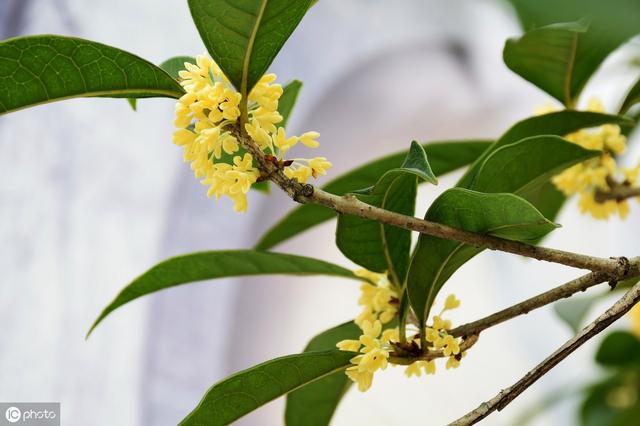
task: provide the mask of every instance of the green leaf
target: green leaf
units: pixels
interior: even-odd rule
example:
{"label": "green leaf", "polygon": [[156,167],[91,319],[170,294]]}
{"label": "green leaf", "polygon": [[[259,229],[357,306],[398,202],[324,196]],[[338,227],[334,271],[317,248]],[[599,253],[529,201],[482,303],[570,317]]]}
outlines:
{"label": "green leaf", "polygon": [[586,83],[586,80],[576,82],[574,74],[578,65],[577,51],[579,43],[579,37],[587,31],[588,26],[585,21],[553,24],[527,32],[520,39],[509,39],[506,44],[503,53],[504,62],[510,69],[560,101],[569,107],[573,107],[577,97]]}
{"label": "green leaf", "polygon": [[231,2],[224,0],[189,0],[188,2],[194,22],[204,43],[212,57],[221,68],[229,80],[244,97],[267,70],[277,54],[301,20],[311,4],[311,0],[238,0]]}
{"label": "green leaf", "polygon": [[[530,117],[515,124],[477,160],[458,183],[459,187],[469,187],[474,176],[482,165],[485,159],[496,150],[504,146],[531,136],[542,135],[555,135],[562,136],[584,128],[594,127],[606,124],[614,124],[629,128],[634,126],[633,120],[621,116],[583,111],[564,110],[538,116]],[[545,217],[554,221],[567,198],[548,180],[538,187],[531,187],[519,195],[531,202]]]}
{"label": "green leaf", "polygon": [[[519,241],[533,241],[542,237],[558,226],[547,220],[535,207],[525,200],[513,194],[485,194],[461,188],[454,188],[444,192],[430,207],[425,217],[426,220],[469,231]],[[453,273],[468,260],[482,250],[453,241],[437,238],[422,234],[412,260],[407,281],[407,290],[410,302],[418,318],[426,320],[431,306],[439,290]]]}
{"label": "green leaf", "polygon": [[178,98],[184,93],[180,85],[164,71],[151,63],[132,54],[119,49],[94,42],[71,37],[41,35],[10,39],[0,43],[0,114],[49,102],[77,97],[109,96],[114,97],[163,97]]}
{"label": "green leaf", "polygon": [[567,198],[565,195],[555,187],[551,180],[548,180],[540,186],[534,188],[530,188],[526,191],[522,191],[520,195],[536,207],[541,213],[545,217],[550,220],[555,221]]}
{"label": "green leaf", "polygon": [[[199,404],[180,424],[184,426],[199,426],[203,425],[212,426],[229,424],[250,412],[279,397],[317,380],[343,370],[349,365],[349,361],[355,354],[336,350],[319,352],[311,352],[283,357],[272,360],[235,374],[212,386],[207,392]],[[311,412],[316,407],[307,407]]]}
{"label": "green leaf", "polygon": [[638,387],[637,371],[631,368],[620,370],[588,389],[580,408],[580,425],[585,426],[627,426],[636,424],[640,413],[640,401],[637,397]]}
{"label": "green leaf", "polygon": [[[568,142],[557,136],[534,136],[509,145],[500,147],[486,158],[468,188],[483,192],[512,192],[525,193],[544,184],[550,178],[572,165],[600,155],[600,151],[587,150],[576,144]],[[551,160],[549,153],[553,153]]]}
{"label": "green leaf", "polygon": [[287,124],[294,106],[296,102],[300,91],[303,85],[300,80],[293,80],[284,86],[282,95],[279,100],[278,106],[278,110],[283,119],[278,125],[280,127],[286,127],[286,123]]}
{"label": "green leaf", "polygon": [[108,315],[114,310],[131,301],[154,292],[179,285],[193,282],[226,277],[272,274],[307,275],[320,274],[362,280],[354,275],[351,271],[340,266],[317,259],[287,254],[249,250],[229,250],[225,251],[213,251],[194,253],[168,259],[156,265],[136,279],[123,289],[117,296],[102,312],[90,329],[88,335]]}
{"label": "green leaf", "polygon": [[479,157],[460,180],[457,186],[468,187],[473,177],[488,156],[499,148],[532,136],[547,135],[563,136],[581,129],[600,126],[606,124],[615,124],[626,127],[633,127],[634,121],[621,116],[582,111],[564,110],[547,114],[527,118],[515,124]]}
{"label": "green leaf", "polygon": [[[584,325],[586,316],[595,304],[610,295],[612,291],[608,291],[582,297],[573,297],[556,303],[553,307],[554,311],[558,317],[568,325],[572,332],[577,333]],[[640,277],[635,277],[618,282],[613,291],[627,290],[640,281]]]}
{"label": "green leaf", "polygon": [[630,333],[625,331],[615,331],[606,336],[599,348],[596,354],[596,361],[602,365],[612,367],[618,367],[626,365],[636,365],[640,364],[640,341],[637,337]]}
{"label": "green leaf", "polygon": [[574,296],[566,300],[560,301],[553,305],[554,312],[570,329],[574,334],[581,330],[587,315],[594,305],[606,295],[609,293],[603,293],[601,294],[595,294],[582,297],[578,297]]}
{"label": "green leaf", "polygon": [[[342,371],[338,371],[288,394],[285,415],[285,422],[287,426],[323,426],[328,425],[340,401],[352,384],[351,380]],[[324,350],[335,349],[337,343],[346,339],[357,340],[363,332],[352,320],[325,331],[312,339],[305,349],[305,353]],[[383,326],[383,330],[397,327],[399,322],[395,319]]]}
{"label": "green leaf", "polygon": [[186,69],[184,63],[196,64],[196,58],[189,56],[178,56],[167,59],[159,65],[159,66],[173,78],[177,81],[179,78],[179,72]]}
{"label": "green leaf", "polygon": [[624,114],[628,112],[631,107],[640,102],[640,78],[632,87],[629,91],[624,100],[620,109],[619,113]]}
{"label": "green leaf", "polygon": [[[195,64],[197,59],[187,56],[177,56],[169,59],[160,64],[159,67],[172,77],[174,80],[178,81],[179,77],[179,72],[185,68],[183,63],[187,62]],[[137,98],[128,98],[127,100],[134,111],[138,110],[137,109]]]}
{"label": "green leaf", "polygon": [[[255,247],[261,250],[267,250],[306,230],[329,220],[335,217],[335,213],[331,210],[321,206],[308,204],[296,207],[279,222],[264,234]],[[479,141],[464,141],[438,142],[423,144],[433,171],[437,177],[467,165],[472,162],[489,146],[491,142],[478,140]],[[388,170],[399,166],[407,154],[407,150],[372,161],[333,179],[321,189],[333,194],[342,195],[350,191],[374,185],[380,176]]]}
{"label": "green leaf", "polygon": [[[467,181],[470,189],[487,193],[513,193],[523,197],[535,194],[535,190],[545,185],[552,176],[572,165],[599,155],[599,151],[590,151],[556,136],[539,136],[526,138],[520,141],[506,145],[501,144],[479,163],[472,166],[477,172],[471,179],[463,177],[460,184]],[[407,280],[411,305],[420,318],[426,319],[433,300],[446,281],[457,269],[482,250],[474,247],[425,235],[421,235],[414,253]],[[438,218],[430,216],[430,211],[439,209],[437,199],[427,213],[426,219],[438,222]],[[534,238],[527,241],[531,243],[536,242]],[[547,154],[553,152],[553,157]],[[449,226],[456,227],[456,223]]]}
{"label": "green leaf", "polygon": [[[575,100],[589,79],[613,50],[640,32],[640,22],[637,18],[640,14],[640,3],[634,0],[565,0],[561,1],[549,0],[509,0],[515,7],[524,27],[532,33],[537,33],[531,41],[531,52],[523,52],[523,55],[532,54],[541,61],[532,65],[538,69],[526,69],[527,74],[537,74],[537,78],[546,80],[550,86],[540,88],[555,96],[552,91],[557,92],[561,76],[542,76],[541,74],[552,70],[554,64],[571,64],[571,72],[563,74],[569,79],[563,83],[569,89],[570,99],[563,92],[561,101],[566,103],[570,100]],[[577,34],[575,49],[568,48],[565,43],[563,51],[557,44],[545,44],[545,38],[539,33],[546,33],[545,26],[588,19],[589,24],[586,32]],[[573,52],[573,55],[551,56],[552,50],[559,55]],[[547,55],[548,62],[544,60]]]}
{"label": "green leaf", "polygon": [[[285,413],[285,425],[290,426],[323,426],[328,425],[340,401],[352,384],[351,380],[342,371],[338,371],[288,394]],[[310,352],[334,349],[337,342],[347,339],[357,339],[362,333],[360,329],[352,320],[326,331],[314,337],[305,348],[304,352]]]}
{"label": "green leaf", "polygon": [[[367,269],[378,272],[388,271],[394,283],[401,286],[404,281],[409,262],[411,243],[411,231],[383,224],[375,221],[367,220],[351,215],[339,215],[336,236],[337,246],[345,256],[357,264]],[[421,145],[414,141],[401,167],[392,169],[383,174],[374,186],[354,195],[365,203],[397,213],[414,216],[418,179],[437,185],[437,179],[431,169],[425,152]]]}

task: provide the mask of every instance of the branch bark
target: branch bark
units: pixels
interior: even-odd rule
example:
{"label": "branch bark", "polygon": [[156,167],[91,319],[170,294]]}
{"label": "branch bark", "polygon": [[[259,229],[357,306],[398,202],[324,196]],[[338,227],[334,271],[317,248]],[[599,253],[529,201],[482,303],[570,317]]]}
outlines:
{"label": "branch bark", "polygon": [[[561,299],[571,297],[573,294],[584,291],[591,287],[608,281],[609,277],[605,274],[600,272],[591,272],[552,289],[478,320],[462,325],[451,330],[449,333],[456,337],[477,334],[486,329],[511,319],[517,316],[527,314],[531,311],[547,305]],[[630,261],[632,271],[627,278],[632,278],[640,275],[637,269],[640,264],[640,256]]]}
{"label": "branch bark", "polygon": [[569,355],[590,339],[595,336],[629,311],[634,305],[640,301],[640,282],[631,288],[628,292],[604,313],[582,330],[529,372],[513,385],[501,391],[493,398],[483,403],[475,409],[449,424],[449,426],[460,426],[473,425],[486,417],[494,411],[503,409],[518,396],[545,374]]}
{"label": "branch bark", "polygon": [[640,197],[640,187],[631,187],[633,186],[618,183],[610,184],[610,189],[606,191],[600,190],[596,190],[594,198],[596,202],[603,203],[610,200],[614,200],[618,202],[631,198],[636,197]]}
{"label": "branch bark", "polygon": [[536,246],[483,234],[479,234],[458,229],[406,215],[400,214],[369,205],[350,195],[342,196],[334,195],[308,184],[302,184],[295,180],[287,178],[279,167],[266,159],[265,155],[255,142],[245,135],[237,128],[233,134],[254,158],[257,162],[264,179],[269,179],[276,184],[294,200],[304,204],[309,203],[322,205],[342,214],[353,215],[385,224],[445,239],[457,241],[477,247],[501,251],[582,269],[609,274],[611,280],[623,279],[629,271],[629,261],[623,257],[607,259],[554,249]]}

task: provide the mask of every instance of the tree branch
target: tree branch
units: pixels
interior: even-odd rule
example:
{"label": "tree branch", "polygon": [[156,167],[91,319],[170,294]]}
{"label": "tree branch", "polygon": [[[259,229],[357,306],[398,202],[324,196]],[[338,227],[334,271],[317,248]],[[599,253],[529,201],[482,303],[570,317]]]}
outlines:
{"label": "tree branch", "polygon": [[634,187],[623,183],[619,183],[611,182],[610,185],[610,189],[606,191],[602,190],[597,190],[594,197],[595,201],[599,203],[603,203],[610,200],[614,200],[618,202],[631,198],[636,197],[640,197],[640,187]]}
{"label": "tree branch", "polygon": [[[608,281],[610,277],[606,274],[599,272],[591,272],[545,292],[483,318],[457,327],[451,330],[449,334],[458,337],[479,333],[484,330],[523,314],[527,314],[531,311],[547,305],[561,299],[569,297],[576,293],[584,291],[591,287],[602,283]],[[640,256],[631,260],[630,263],[634,272],[630,273],[626,278],[632,278],[639,275],[638,268],[640,264]]]}
{"label": "tree branch", "polygon": [[255,142],[244,135],[236,128],[234,135],[255,159],[264,178],[271,180],[297,202],[323,205],[339,213],[352,215],[389,225],[449,240],[457,241],[477,247],[501,251],[582,269],[609,274],[611,280],[623,279],[629,271],[629,262],[625,257],[607,259],[542,247],[482,234],[461,230],[437,223],[389,211],[364,203],[352,195],[336,196],[308,184],[301,184],[296,180],[288,179],[277,165],[265,159],[265,155]]}
{"label": "tree branch", "polygon": [[604,313],[582,330],[529,372],[515,384],[499,392],[496,396],[465,415],[449,424],[449,426],[460,426],[473,425],[486,417],[494,411],[503,409],[518,396],[545,374],[569,355],[590,339],[595,336],[629,311],[640,299],[640,282],[631,288],[626,294]]}

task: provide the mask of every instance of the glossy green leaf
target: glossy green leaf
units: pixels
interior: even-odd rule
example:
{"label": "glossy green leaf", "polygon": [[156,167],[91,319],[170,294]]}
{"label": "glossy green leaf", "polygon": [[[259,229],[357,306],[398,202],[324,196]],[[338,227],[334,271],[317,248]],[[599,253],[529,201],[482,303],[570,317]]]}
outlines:
{"label": "glossy green leaf", "polygon": [[606,293],[603,294],[596,294],[584,296],[574,296],[566,300],[560,301],[553,305],[554,312],[570,329],[575,334],[583,327],[586,317],[592,308]]}
{"label": "glossy green leaf", "polygon": [[189,56],[178,56],[167,59],[159,65],[159,66],[173,78],[177,81],[179,78],[179,72],[186,69],[184,63],[196,64],[196,58]]}
{"label": "glossy green leaf", "polygon": [[162,97],[179,98],[183,93],[181,86],[164,71],[151,63],[132,54],[119,49],[94,42],[71,37],[45,35],[14,38],[0,43],[0,114],[49,102],[77,97],[111,96],[116,97]]}
{"label": "glossy green leaf", "polygon": [[[491,235],[511,240],[524,241],[535,241],[548,233],[558,226],[547,220],[535,207],[525,200],[515,195],[506,193],[496,194],[487,194],[460,188],[454,188],[444,192],[430,207],[425,217],[426,220],[477,233]],[[419,238],[419,242],[413,257],[407,280],[407,289],[411,305],[418,318],[426,320],[431,306],[439,290],[454,272],[482,249],[422,234]]]}
{"label": "glossy green leaf", "polygon": [[322,275],[339,276],[359,280],[363,280],[355,276],[353,272],[340,266],[317,259],[288,254],[247,250],[229,250],[225,251],[216,251],[200,252],[171,258],[156,265],[136,279],[123,289],[117,296],[102,312],[90,329],[89,333],[108,315],[117,308],[138,298],[161,290],[183,284],[212,279],[239,276],[274,274],[303,275]]}
{"label": "glossy green leaf", "polygon": [[[521,66],[528,61],[530,66],[518,72],[532,83],[534,78],[545,83],[541,88],[568,105],[574,102],[590,78],[609,55],[622,44],[640,32],[640,2],[633,0],[565,0],[561,1],[549,0],[510,0],[528,32],[521,40],[528,39],[529,50],[523,51],[519,61]],[[568,45],[565,40],[560,40],[554,30],[548,31],[549,26],[579,21],[588,23],[587,31],[576,33],[575,44]],[[560,91],[560,87],[567,88]],[[527,59],[529,54],[532,58]]]}
{"label": "glossy green leaf", "polygon": [[[473,164],[457,185],[461,187],[468,187],[486,158],[496,150],[504,146],[531,136],[544,135],[555,135],[562,136],[584,128],[594,127],[606,124],[615,124],[627,128],[632,128],[634,124],[632,120],[621,116],[583,111],[563,110],[557,112],[531,117],[516,123]],[[530,187],[519,194],[529,201],[548,219],[555,220],[567,198],[548,180],[538,187]]]}
{"label": "glossy green leaf", "polygon": [[282,95],[279,100],[278,106],[278,110],[283,119],[277,126],[286,127],[289,119],[298,97],[300,91],[303,85],[300,80],[293,80],[284,86]]}
{"label": "glossy green leaf", "polygon": [[[335,217],[335,213],[331,210],[321,206],[309,204],[296,207],[279,222],[264,234],[255,247],[261,250],[267,250],[306,230],[329,220]],[[439,176],[467,165],[477,159],[480,154],[489,146],[491,142],[478,140],[479,141],[462,141],[438,142],[423,144],[434,174]],[[364,188],[374,185],[378,179],[385,171],[401,165],[407,154],[407,150],[369,162],[334,179],[324,186],[323,190],[337,195],[341,195],[359,188]]]}
{"label": "glossy green leaf", "polygon": [[555,220],[566,200],[565,194],[558,190],[552,182],[549,180],[540,186],[535,188],[532,188],[528,191],[522,191],[520,195],[531,203],[547,218],[551,220]]}
{"label": "glossy green leaf", "polygon": [[[184,63],[186,62],[194,64],[196,63],[196,59],[192,57],[186,56],[177,56],[169,59],[160,64],[159,67],[172,77],[174,80],[178,81],[179,77],[179,72],[185,68]],[[127,100],[134,111],[138,110],[137,109],[137,98],[128,98]]]}
{"label": "glossy green leaf", "polygon": [[457,185],[461,187],[468,187],[473,177],[477,173],[479,168],[487,157],[496,150],[504,146],[532,136],[549,135],[563,136],[581,129],[600,126],[606,124],[614,124],[629,128],[633,126],[634,122],[628,118],[620,116],[584,111],[563,110],[556,112],[527,118],[516,123],[482,154],[466,172]]}
{"label": "glossy green leaf", "polygon": [[[545,185],[552,176],[572,165],[599,155],[599,151],[590,151],[556,136],[538,136],[526,138],[518,142],[505,145],[501,144],[478,164],[474,164],[475,174],[468,184],[470,189],[486,193],[504,192],[524,196],[535,194],[535,190]],[[474,247],[421,234],[413,257],[407,281],[408,285],[411,305],[416,313],[426,319],[433,300],[440,289],[451,275],[466,262],[482,250]],[[439,209],[437,199],[428,211]],[[427,212],[426,220],[439,221]],[[538,241],[534,238],[527,241],[531,243]],[[554,156],[549,156],[547,152],[553,152]],[[461,182],[466,180],[464,176]]]}
{"label": "glossy green leaf", "polygon": [[585,397],[580,408],[579,426],[624,426],[635,425],[640,414],[640,401],[637,397],[637,390],[640,385],[638,381],[637,368],[622,368],[616,370],[614,374],[607,377],[598,383],[587,388]]}
{"label": "glossy green leaf", "polygon": [[[285,415],[285,425],[290,426],[324,426],[328,425],[340,401],[352,383],[342,370],[329,375],[288,394]],[[352,320],[326,331],[314,337],[305,348],[304,352],[310,352],[334,349],[336,344],[342,340],[349,339],[357,339],[362,333],[360,329]]]}
{"label": "glossy green leaf", "polygon": [[[411,244],[411,232],[408,230],[381,224],[375,221],[367,220],[351,215],[339,215],[336,236],[336,244],[344,255],[357,264],[369,270],[379,272],[388,271],[395,284],[402,285],[408,267]],[[437,185],[437,179],[431,169],[425,152],[421,145],[414,141],[401,167],[386,171],[372,188],[353,194],[367,204],[405,215],[414,215],[418,181],[422,180]]]}
{"label": "glossy green leaf", "polygon": [[[235,374],[219,382],[209,389],[199,404],[180,424],[184,426],[208,426],[227,425],[250,412],[275,399],[319,379],[343,370],[349,365],[349,361],[355,354],[336,350],[318,352],[311,352],[283,357],[272,360]],[[313,406],[308,408],[313,411]]]}
{"label": "glossy green leaf", "polygon": [[[553,307],[555,313],[561,320],[567,324],[573,333],[577,333],[585,324],[585,319],[595,304],[601,301],[611,295],[611,291],[607,291],[585,296],[574,296],[568,299],[557,302]],[[627,290],[640,281],[640,277],[635,277],[618,282],[613,291],[622,291]]]}
{"label": "glossy green leaf", "polygon": [[627,94],[620,109],[619,113],[624,114],[628,112],[630,108],[634,106],[635,104],[640,103],[640,78],[632,87]]}
{"label": "glossy green leaf", "polygon": [[[515,192],[514,188],[519,194],[527,193],[533,188],[540,187],[551,177],[572,165],[600,155],[600,151],[587,150],[556,136],[534,136],[509,145],[503,146],[494,151],[482,164],[468,187],[481,192]],[[548,153],[554,153],[551,160]]]}
{"label": "glossy green leaf", "polygon": [[585,21],[553,24],[527,32],[521,38],[508,40],[503,51],[503,58],[505,63],[510,69],[560,101],[569,107],[573,107],[577,97],[586,83],[586,80],[576,82],[574,74],[578,65],[577,50],[579,43],[580,35],[586,33],[588,26]]}
{"label": "glossy green leaf", "polygon": [[224,0],[188,0],[193,19],[203,41],[212,57],[239,92],[245,96],[266,71],[283,45],[298,25],[311,4],[311,0],[237,0],[232,2]]}
{"label": "glossy green leaf", "polygon": [[599,348],[596,354],[596,361],[602,365],[612,367],[618,367],[626,365],[633,365],[640,366],[640,341],[637,337],[630,333],[625,331],[614,331],[606,336]]}

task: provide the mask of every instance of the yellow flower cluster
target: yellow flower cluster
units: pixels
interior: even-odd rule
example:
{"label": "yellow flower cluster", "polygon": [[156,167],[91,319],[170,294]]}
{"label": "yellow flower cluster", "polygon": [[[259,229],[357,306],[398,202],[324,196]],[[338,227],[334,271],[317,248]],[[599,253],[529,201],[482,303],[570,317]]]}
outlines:
{"label": "yellow flower cluster", "polygon": [[[396,315],[397,311],[392,302],[397,295],[390,287],[385,275],[362,270],[357,272],[359,276],[377,283],[377,286],[368,284],[362,286],[362,296],[359,302],[366,308],[356,321],[363,333],[358,340],[343,340],[336,345],[339,350],[359,353],[349,361],[353,364],[346,369],[346,374],[353,382],[357,383],[360,391],[366,391],[371,387],[375,371],[386,369],[389,363],[389,358],[399,340],[399,332],[398,328],[383,330],[383,323],[391,320]],[[432,326],[425,329],[425,337],[431,348],[442,351],[441,356],[449,357],[446,364],[446,369],[458,367],[461,359],[466,354],[460,350],[460,341],[447,333],[451,326],[451,322],[442,318],[444,312],[458,307],[461,303],[453,294],[446,298],[444,307],[439,315],[434,316]],[[408,377],[421,375],[423,370],[427,375],[436,373],[435,359],[426,360],[418,359],[406,367],[405,373]],[[414,336],[409,345],[419,350],[420,346],[420,335],[413,332]]]}
{"label": "yellow flower cluster", "polygon": [[[236,136],[241,115],[242,97],[233,87],[220,68],[209,56],[197,56],[196,64],[184,63],[186,69],[179,72],[180,82],[186,93],[177,102],[175,125],[178,129],[173,136],[174,143],[183,148],[184,160],[190,162],[196,178],[201,179],[201,183],[209,187],[208,196],[227,196],[234,201],[234,211],[243,212],[247,209],[247,192],[260,176],[259,170],[253,166],[252,154],[244,153]],[[276,76],[268,73],[260,79],[248,95],[246,133],[264,150],[269,151],[272,156],[282,155],[299,142],[314,148],[318,146],[319,132],[307,132],[300,136],[287,137],[284,128],[276,126],[283,119],[278,110],[278,103],[283,91],[282,86],[274,83]],[[310,176],[324,175],[331,164],[323,156],[312,159],[296,159],[287,163],[283,172],[290,178],[296,178],[301,182],[306,182]]]}
{"label": "yellow flower cluster", "polygon": [[396,316],[398,296],[385,274],[376,273],[363,269],[353,272],[358,276],[367,280],[361,283],[361,296],[358,303],[363,306],[363,311],[354,321],[360,327],[363,333],[358,340],[343,340],[336,345],[340,350],[363,353],[351,359],[352,366],[346,370],[347,376],[356,383],[361,391],[366,391],[371,385],[375,371],[387,368],[389,353],[391,349],[391,343],[398,341],[398,328],[382,330],[382,326],[392,320]]}
{"label": "yellow flower cluster", "polygon": [[[579,207],[582,213],[588,213],[598,219],[606,219],[613,214],[617,214],[624,219],[629,213],[629,205],[627,200],[607,200],[603,202],[596,201],[596,191],[608,191],[610,188],[609,181],[616,182],[621,179],[625,185],[632,185],[636,184],[640,170],[640,164],[634,168],[620,168],[614,157],[625,152],[627,141],[619,126],[607,124],[594,129],[583,129],[565,136],[566,139],[587,149],[604,151],[601,156],[570,167],[552,179],[552,181],[558,189],[568,196],[579,194]],[[598,99],[594,98],[588,102],[587,110],[594,112],[604,112],[604,107]],[[547,106],[535,110],[539,115],[551,112],[555,110],[552,106]]]}
{"label": "yellow flower cluster", "polygon": [[358,384],[359,390],[364,392],[369,389],[372,383],[374,373],[379,370],[384,370],[388,365],[388,360],[392,347],[391,343],[398,341],[398,329],[389,329],[382,331],[382,324],[380,320],[372,322],[365,320],[360,326],[363,333],[358,340],[343,340],[337,344],[338,349],[345,351],[356,352],[361,352],[350,360],[353,365],[347,368],[345,373],[352,381]]}
{"label": "yellow flower cluster", "polygon": [[[461,360],[466,354],[460,350],[460,340],[452,336],[448,332],[451,328],[451,321],[443,319],[442,316],[445,311],[455,309],[460,306],[461,301],[452,294],[446,298],[444,306],[439,315],[433,316],[432,325],[425,328],[425,339],[430,346],[437,350],[442,350],[442,354],[448,358],[445,368],[449,369],[458,367]],[[413,375],[419,376],[422,368],[426,374],[435,374],[435,360],[425,361],[420,360],[413,363],[406,368],[405,373],[409,378]],[[414,344],[420,345],[419,335],[414,338]]]}
{"label": "yellow flower cluster", "polygon": [[397,312],[397,303],[391,303],[398,300],[398,294],[392,287],[386,274],[375,273],[364,269],[361,269],[354,272],[357,276],[369,280],[361,283],[361,296],[358,303],[364,307],[361,313],[354,321],[361,327],[364,321],[374,322],[379,319],[382,324],[390,322],[395,316]]}

